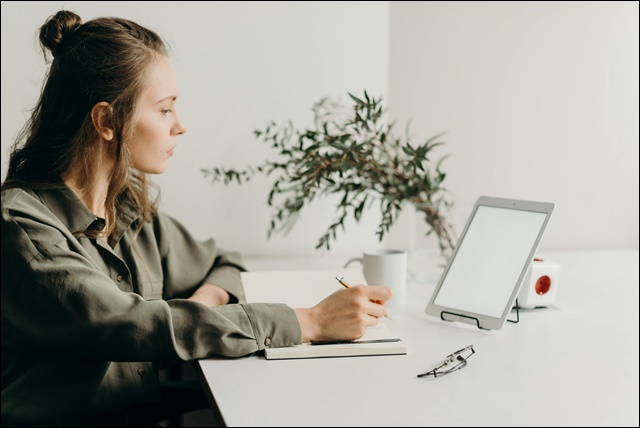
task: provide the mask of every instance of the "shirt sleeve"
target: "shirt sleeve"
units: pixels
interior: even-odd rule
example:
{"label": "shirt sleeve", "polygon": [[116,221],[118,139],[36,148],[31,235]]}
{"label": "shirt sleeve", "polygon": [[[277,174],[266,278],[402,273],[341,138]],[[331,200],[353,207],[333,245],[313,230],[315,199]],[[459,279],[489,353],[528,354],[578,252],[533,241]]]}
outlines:
{"label": "shirt sleeve", "polygon": [[242,259],[239,253],[220,249],[213,239],[201,241],[196,240],[182,224],[166,214],[160,213],[156,219],[154,228],[163,264],[164,288],[163,298],[168,299],[179,297],[187,297],[194,292],[196,288],[205,283],[218,285],[230,294],[230,303],[246,302],[241,280],[240,273],[244,269]]}
{"label": "shirt sleeve", "polygon": [[[248,355],[268,347],[288,346],[301,343],[301,330],[294,311],[286,305],[270,304],[231,304],[213,308],[184,299],[162,300],[146,300],[138,294],[122,291],[107,274],[100,269],[69,231],[53,218],[43,215],[43,208],[17,204],[10,207],[3,206],[2,231],[2,348],[39,358],[43,356],[78,360],[121,361],[185,361],[219,355],[234,357]],[[210,243],[195,247],[173,222],[164,228],[171,236],[166,245],[175,245],[166,255],[167,270],[172,276],[167,280],[176,294],[202,280],[218,281],[237,296],[242,296],[237,269],[227,265],[208,273],[218,256],[226,257]],[[181,266],[178,259],[194,258],[198,261]],[[198,266],[199,272],[192,272],[193,266]],[[207,255],[208,248],[214,255]]]}

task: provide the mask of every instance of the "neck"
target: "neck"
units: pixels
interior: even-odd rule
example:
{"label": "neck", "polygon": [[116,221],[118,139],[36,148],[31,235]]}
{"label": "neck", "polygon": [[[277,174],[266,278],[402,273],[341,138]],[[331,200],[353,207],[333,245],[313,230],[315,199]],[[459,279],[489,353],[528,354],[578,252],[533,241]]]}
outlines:
{"label": "neck", "polygon": [[115,162],[113,154],[107,152],[107,144],[100,144],[98,149],[103,151],[95,154],[95,160],[89,177],[85,177],[81,171],[81,167],[72,168],[64,179],[64,181],[67,185],[85,205],[92,212],[99,217],[106,219],[106,199],[109,187],[109,173]]}
{"label": "neck", "polygon": [[77,176],[71,176],[64,180],[67,185],[85,205],[92,212],[99,217],[106,218],[106,210],[105,205],[109,183],[107,177],[95,177],[84,187],[80,182]]}

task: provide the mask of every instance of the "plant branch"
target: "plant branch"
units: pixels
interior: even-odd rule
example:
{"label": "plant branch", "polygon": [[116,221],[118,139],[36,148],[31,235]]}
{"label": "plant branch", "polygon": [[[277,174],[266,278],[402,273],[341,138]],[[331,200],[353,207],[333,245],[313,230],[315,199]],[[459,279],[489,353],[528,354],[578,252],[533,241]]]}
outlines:
{"label": "plant branch", "polygon": [[275,231],[286,230],[297,218],[300,211],[318,195],[336,194],[343,196],[337,206],[338,215],[320,238],[316,247],[330,249],[331,242],[337,239],[337,231],[345,228],[344,222],[351,215],[358,223],[369,202],[379,199],[381,218],[376,233],[380,241],[395,222],[403,206],[409,203],[422,213],[430,228],[427,234],[435,233],[441,250],[446,254],[454,248],[456,239],[454,231],[442,212],[452,204],[442,184],[446,176],[441,169],[442,157],[434,167],[430,158],[434,149],[444,144],[439,134],[418,145],[410,143],[408,125],[404,140],[392,134],[394,125],[384,123],[381,98],[370,97],[365,90],[363,98],[348,94],[354,104],[349,110],[339,102],[323,98],[313,106],[314,128],[297,130],[289,120],[283,127],[272,122],[263,130],[254,131],[256,137],[276,150],[280,162],[268,159],[263,164],[238,170],[218,166],[202,170],[203,174],[213,182],[227,184],[248,182],[257,174],[276,177],[267,199],[269,205],[275,209],[268,232],[268,237]]}

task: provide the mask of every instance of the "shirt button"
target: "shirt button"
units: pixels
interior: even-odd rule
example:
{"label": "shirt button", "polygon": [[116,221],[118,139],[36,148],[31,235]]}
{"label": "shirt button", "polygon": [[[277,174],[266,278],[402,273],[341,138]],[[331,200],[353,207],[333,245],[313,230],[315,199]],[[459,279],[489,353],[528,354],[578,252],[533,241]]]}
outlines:
{"label": "shirt button", "polygon": [[137,371],[140,376],[144,376],[144,375],[146,372],[144,368],[139,368]]}
{"label": "shirt button", "polygon": [[123,280],[123,276],[121,275],[117,275],[117,278],[116,278],[118,282],[121,282]]}
{"label": "shirt button", "polygon": [[264,343],[266,347],[270,347],[271,341],[270,337],[266,337],[266,339],[265,339]]}

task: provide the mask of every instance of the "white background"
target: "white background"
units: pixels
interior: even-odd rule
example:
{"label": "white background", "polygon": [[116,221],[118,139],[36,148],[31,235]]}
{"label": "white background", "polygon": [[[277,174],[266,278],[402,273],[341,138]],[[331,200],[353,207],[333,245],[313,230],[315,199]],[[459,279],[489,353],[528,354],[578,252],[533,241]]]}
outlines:
{"label": "white background", "polygon": [[[10,145],[36,101],[46,67],[37,44],[37,30],[47,17],[63,7],[79,14],[84,20],[107,15],[129,18],[158,32],[171,46],[180,89],[179,107],[190,130],[182,138],[166,173],[153,179],[162,186],[162,209],[181,220],[199,238],[215,237],[222,247],[238,250],[247,256],[347,255],[380,245],[374,235],[379,215],[367,211],[361,225],[349,224],[329,253],[313,249],[334,215],[333,200],[319,201],[303,210],[301,219],[289,234],[265,238],[271,214],[265,202],[271,182],[265,180],[241,186],[211,185],[200,172],[200,168],[217,165],[239,168],[260,161],[270,152],[252,135],[272,120],[283,122],[290,119],[300,128],[311,125],[311,105],[324,95],[345,100],[347,91],[382,96],[400,132],[409,118],[415,142],[446,130],[446,144],[437,155],[452,154],[442,167],[448,175],[445,182],[458,208],[452,215],[459,224],[479,195],[556,202],[556,208],[540,249],[638,247],[638,2],[201,2],[2,2],[2,178],[6,172]],[[384,246],[405,247],[411,246],[412,217],[407,209]]]}

